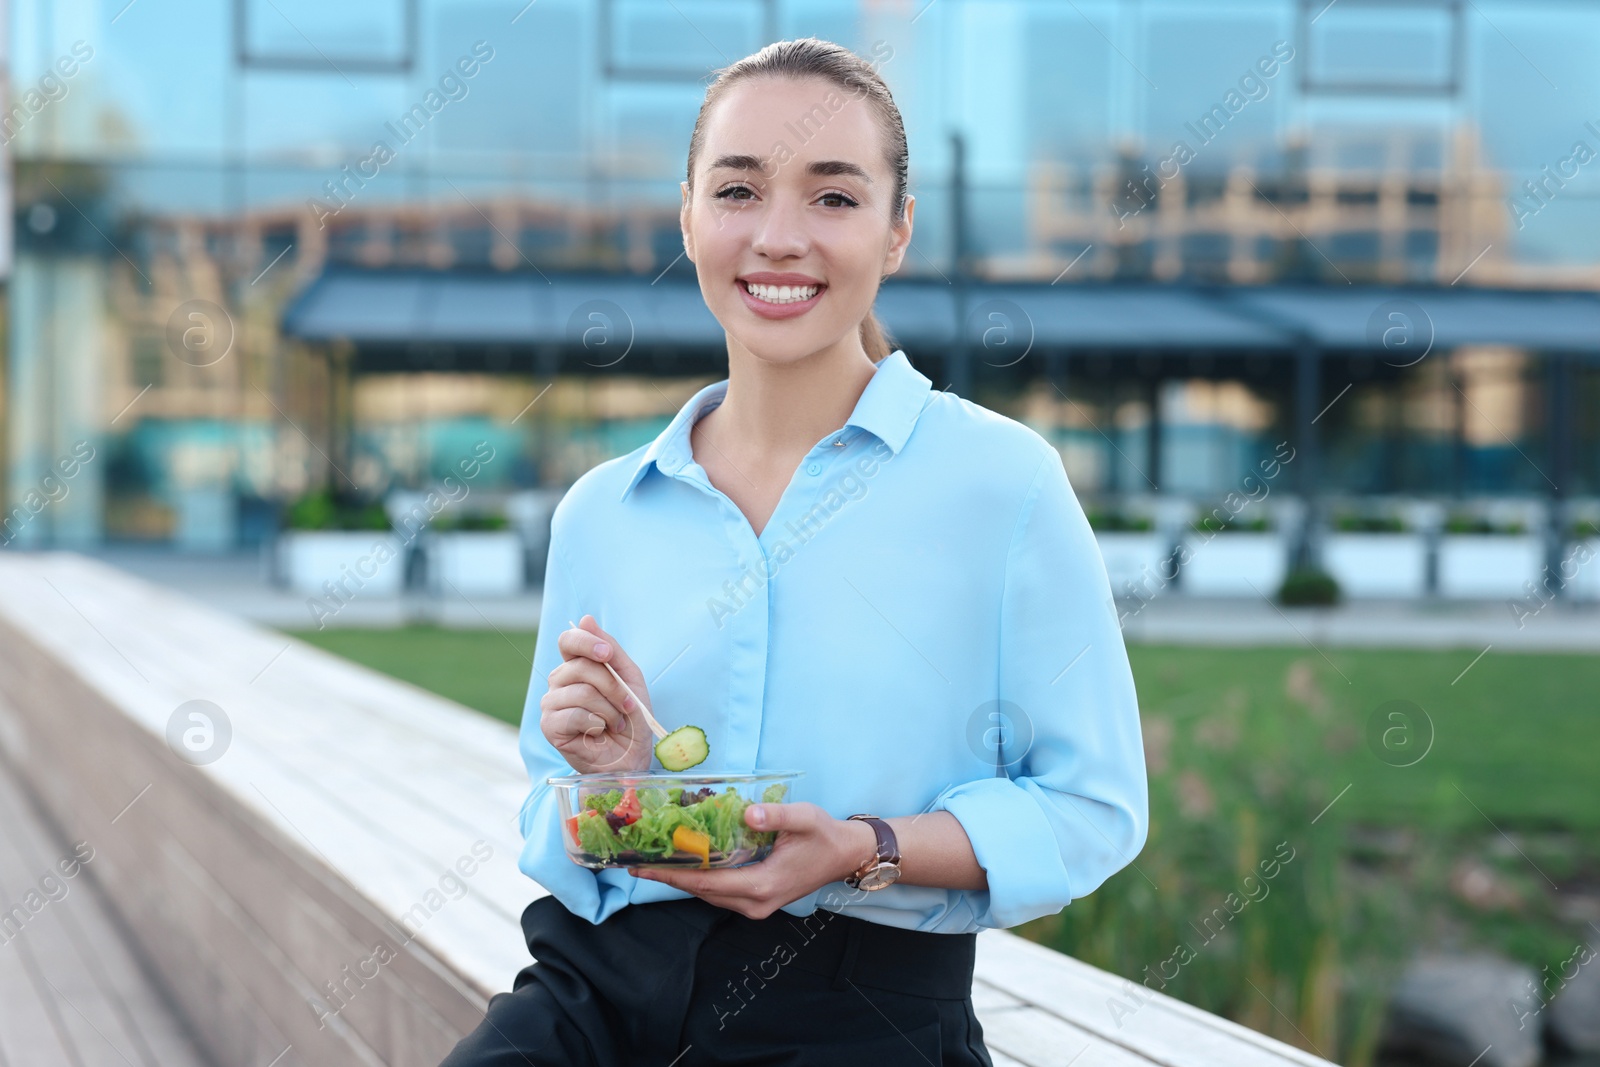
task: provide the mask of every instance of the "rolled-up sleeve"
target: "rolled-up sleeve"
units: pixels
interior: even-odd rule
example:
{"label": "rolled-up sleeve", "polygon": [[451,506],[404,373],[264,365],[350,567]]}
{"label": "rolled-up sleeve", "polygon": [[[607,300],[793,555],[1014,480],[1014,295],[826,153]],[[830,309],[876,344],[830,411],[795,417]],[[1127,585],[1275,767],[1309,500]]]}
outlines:
{"label": "rolled-up sleeve", "polygon": [[997,716],[991,736],[1003,775],[954,785],[939,793],[930,810],[949,810],[962,825],[987,876],[989,890],[970,894],[979,926],[1005,928],[1056,912],[1102,885],[1112,874],[1132,862],[1145,843],[1149,821],[1147,780],[1136,693],[1107,576],[1093,533],[1069,483],[1059,455],[1052,447],[1041,461],[1019,511],[1006,560],[1001,606]]}

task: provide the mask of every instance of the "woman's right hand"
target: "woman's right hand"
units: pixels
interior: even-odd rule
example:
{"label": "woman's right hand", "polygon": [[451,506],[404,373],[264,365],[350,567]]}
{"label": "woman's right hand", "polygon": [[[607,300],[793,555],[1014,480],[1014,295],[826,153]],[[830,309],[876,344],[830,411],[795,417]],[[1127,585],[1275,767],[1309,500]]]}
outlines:
{"label": "woman's right hand", "polygon": [[578,773],[649,771],[654,752],[653,736],[642,710],[605,666],[608,661],[642,701],[650,699],[642,672],[611,636],[599,627],[592,615],[584,615],[577,629],[567,629],[559,635],[558,646],[564,661],[550,672],[548,692],[540,700],[542,733]]}

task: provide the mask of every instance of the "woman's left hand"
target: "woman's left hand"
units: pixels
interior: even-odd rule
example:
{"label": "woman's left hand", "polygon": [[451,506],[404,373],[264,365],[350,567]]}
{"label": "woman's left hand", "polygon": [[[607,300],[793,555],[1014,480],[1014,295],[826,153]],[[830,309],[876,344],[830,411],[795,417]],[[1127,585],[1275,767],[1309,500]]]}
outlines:
{"label": "woman's left hand", "polygon": [[674,868],[627,868],[636,877],[663,882],[752,919],[763,919],[792,902],[853,872],[872,851],[870,843],[859,857],[854,855],[862,840],[851,832],[854,824],[833,817],[819,806],[805,801],[776,804],[752,804],[745,810],[745,821],[752,829],[779,831],[771,853],[762,861],[736,868],[705,870]]}

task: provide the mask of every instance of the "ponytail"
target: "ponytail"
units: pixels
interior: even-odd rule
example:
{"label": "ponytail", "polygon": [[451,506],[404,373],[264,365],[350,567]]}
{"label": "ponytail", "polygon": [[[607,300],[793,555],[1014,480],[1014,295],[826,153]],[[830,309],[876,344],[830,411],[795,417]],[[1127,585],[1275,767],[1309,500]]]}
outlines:
{"label": "ponytail", "polygon": [[865,353],[874,362],[878,362],[893,352],[896,347],[891,336],[887,333],[873,311],[869,310],[860,327],[860,340]]}

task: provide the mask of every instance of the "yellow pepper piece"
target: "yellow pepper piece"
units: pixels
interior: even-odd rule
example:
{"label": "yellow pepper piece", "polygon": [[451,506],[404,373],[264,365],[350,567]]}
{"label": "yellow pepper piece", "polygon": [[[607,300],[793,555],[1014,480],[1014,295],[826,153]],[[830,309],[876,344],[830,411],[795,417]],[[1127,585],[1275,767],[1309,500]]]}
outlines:
{"label": "yellow pepper piece", "polygon": [[706,834],[681,825],[674,829],[672,840],[673,848],[700,856],[702,860],[701,869],[709,868],[710,837]]}

